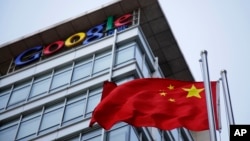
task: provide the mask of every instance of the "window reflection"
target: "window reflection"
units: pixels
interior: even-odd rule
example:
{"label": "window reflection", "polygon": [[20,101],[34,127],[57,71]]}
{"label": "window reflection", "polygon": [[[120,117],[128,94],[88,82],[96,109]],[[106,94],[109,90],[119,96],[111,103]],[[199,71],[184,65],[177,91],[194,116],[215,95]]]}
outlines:
{"label": "window reflection", "polygon": [[91,131],[83,134],[81,140],[82,141],[101,141],[101,129],[99,129],[97,130]]}
{"label": "window reflection", "polygon": [[64,118],[63,120],[64,122],[75,119],[76,118],[81,117],[85,114],[84,113],[85,99],[84,99],[77,101],[73,103],[67,105],[65,109]]}
{"label": "window reflection", "polygon": [[116,58],[115,62],[116,62],[115,64],[117,65],[123,63],[124,63],[132,59],[134,59],[135,53],[134,55],[135,51],[135,47],[133,46],[132,46],[125,48],[126,47],[122,48],[122,47],[117,50]]}
{"label": "window reflection", "polygon": [[20,124],[19,132],[18,133],[17,138],[20,139],[31,135],[35,135],[37,131],[39,124],[39,120],[40,118],[38,117],[36,117],[25,121]]}
{"label": "window reflection", "polygon": [[55,74],[53,78],[52,83],[51,89],[54,89],[60,87],[69,83],[69,79],[71,74],[71,71],[70,70],[57,74]]}
{"label": "window reflection", "polygon": [[45,78],[45,79],[38,81],[34,82],[34,83],[31,90],[30,98],[46,93],[48,91],[50,82],[50,78]]}
{"label": "window reflection", "polygon": [[109,133],[107,136],[107,140],[110,141],[119,141],[117,140],[122,141],[127,141],[128,139],[128,128],[126,125],[125,127],[119,128],[115,130],[113,130],[110,132]]}
{"label": "window reflection", "polygon": [[90,117],[92,112],[96,106],[100,101],[101,97],[101,93],[102,89],[100,87],[99,89],[95,89],[90,91],[88,96],[88,100],[86,110],[86,117]]}
{"label": "window reflection", "polygon": [[92,62],[87,62],[89,63],[78,65],[79,66],[75,66],[73,73],[72,80],[73,82],[87,77],[90,76],[91,72]]}
{"label": "window reflection", "polygon": [[4,107],[6,107],[10,92],[9,90],[5,90],[1,92],[0,95],[0,111],[4,109],[6,108]]}
{"label": "window reflection", "polygon": [[49,108],[48,113],[46,110],[45,112],[42,119],[41,128],[40,130],[44,130],[52,127],[58,126],[60,124],[62,117],[63,108],[60,108],[51,110]]}
{"label": "window reflection", "polygon": [[29,93],[30,89],[30,84],[26,84],[22,85],[16,88],[14,88],[13,92],[12,92],[10,100],[8,105],[11,105],[16,104],[21,102],[26,101],[26,99]]}
{"label": "window reflection", "polygon": [[111,59],[111,55],[107,55],[100,58],[97,58],[94,63],[93,72],[94,74],[106,69],[108,69],[110,67]]}
{"label": "window reflection", "polygon": [[5,124],[6,127],[3,128],[3,130],[1,125],[0,134],[0,140],[3,141],[12,141],[16,138],[15,137],[17,130],[17,123],[8,123],[10,124]]}

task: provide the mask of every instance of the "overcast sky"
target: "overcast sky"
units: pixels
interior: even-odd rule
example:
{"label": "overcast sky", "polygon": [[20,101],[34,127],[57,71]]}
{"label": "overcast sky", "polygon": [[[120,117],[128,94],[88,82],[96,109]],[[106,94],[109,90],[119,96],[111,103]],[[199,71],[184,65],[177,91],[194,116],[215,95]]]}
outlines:
{"label": "overcast sky", "polygon": [[[250,124],[250,113],[248,109],[250,106],[250,95],[248,91],[250,76],[249,74],[250,70],[250,59],[249,55],[250,49],[250,0],[212,0],[208,1],[190,0],[158,0],[162,3],[162,7],[176,39],[196,80],[201,82],[202,78],[200,65],[198,61],[202,50],[207,50],[210,75],[210,80],[218,80],[220,77],[220,71],[225,68],[227,71],[232,103],[236,124]],[[0,44],[19,39],[22,36],[36,32],[42,29],[62,21],[71,17],[80,15],[84,11],[93,9],[96,1],[87,2],[87,0],[73,0],[69,1],[63,0],[45,0],[41,1],[27,0],[1,0],[0,3]],[[223,132],[222,141],[228,140],[228,131],[226,123],[226,119],[224,111],[224,107],[222,107]],[[103,0],[97,2],[100,5],[112,0]],[[221,95],[221,99],[223,99],[223,95]]]}
{"label": "overcast sky", "polygon": [[[220,77],[220,72],[222,69],[226,69],[228,73],[229,89],[231,94],[231,98],[235,120],[236,124],[250,124],[250,113],[249,109],[250,105],[249,83],[250,77],[250,58],[249,54],[250,50],[250,0],[212,0],[208,1],[190,0],[161,0],[165,14],[169,22],[180,47],[196,80],[202,80],[201,70],[198,61],[200,57],[201,50],[208,50],[208,59],[210,75],[210,80],[218,80]],[[222,141],[228,140],[228,135],[224,107],[222,107],[222,116],[223,124],[222,126],[223,130]],[[222,105],[223,103],[223,96],[221,91]]]}

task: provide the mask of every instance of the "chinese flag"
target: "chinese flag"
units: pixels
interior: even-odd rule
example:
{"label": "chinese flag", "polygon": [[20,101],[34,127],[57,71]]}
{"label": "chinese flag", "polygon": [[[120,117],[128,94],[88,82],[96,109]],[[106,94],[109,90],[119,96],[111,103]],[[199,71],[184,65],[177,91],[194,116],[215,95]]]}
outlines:
{"label": "chinese flag", "polygon": [[[157,78],[148,78],[144,79],[136,79],[118,86],[112,82],[104,82],[102,99],[93,112],[92,118],[90,122],[90,127],[96,122],[105,129],[108,130],[117,122],[125,122],[136,127],[149,126],[158,128],[164,130],[169,130],[180,127],[184,127],[190,130],[197,131],[205,130],[209,129],[206,101],[205,92],[203,82],[182,81]],[[217,123],[216,94],[216,82],[211,82],[214,109],[216,117],[215,120]],[[216,125],[218,130],[218,124]]]}

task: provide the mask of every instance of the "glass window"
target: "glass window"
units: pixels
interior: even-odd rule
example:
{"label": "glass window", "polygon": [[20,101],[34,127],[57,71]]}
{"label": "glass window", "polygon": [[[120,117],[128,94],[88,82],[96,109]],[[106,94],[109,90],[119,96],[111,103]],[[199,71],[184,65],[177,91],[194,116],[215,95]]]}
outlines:
{"label": "glass window", "polygon": [[73,72],[72,81],[74,81],[82,79],[87,77],[90,76],[91,72],[92,62],[90,62],[76,66],[75,67]]}
{"label": "glass window", "polygon": [[48,77],[38,80],[34,81],[34,83],[31,89],[31,93],[30,96],[31,98],[45,93],[49,90],[50,81],[50,77]]}
{"label": "glass window", "polygon": [[14,89],[11,95],[10,102],[9,100],[9,105],[11,105],[25,101],[29,93],[30,89],[30,84],[26,84],[28,83],[24,84],[15,88]]}
{"label": "glass window", "polygon": [[5,109],[6,106],[9,98],[10,90],[3,90],[0,94],[0,111],[4,109]]}
{"label": "glass window", "polygon": [[190,141],[194,141],[193,137],[189,130],[185,128],[180,128],[181,136],[183,139],[183,141],[189,140]]}
{"label": "glass window", "polygon": [[94,64],[93,73],[97,73],[101,71],[109,68],[111,64],[111,56],[109,53],[108,55],[100,57],[97,57],[95,60]]}
{"label": "glass window", "polygon": [[127,141],[128,139],[128,133],[129,129],[128,126],[126,126],[124,127],[112,130],[107,134],[107,141],[119,141],[117,140],[122,141]]}
{"label": "glass window", "polygon": [[69,70],[59,73],[55,74],[53,78],[52,83],[51,89],[54,89],[60,87],[69,83],[70,78],[71,74],[71,70]]}
{"label": "glass window", "polygon": [[[139,139],[133,127],[130,126],[130,141],[139,141]],[[158,141],[157,139],[156,141]],[[160,141],[160,140],[159,139],[159,141]]]}
{"label": "glass window", "polygon": [[73,138],[62,140],[65,141],[79,141],[79,137],[75,137]]}
{"label": "glass window", "polygon": [[126,82],[128,82],[134,80],[136,78],[133,76],[128,76],[115,82],[117,85],[120,85]]}
{"label": "glass window", "polygon": [[117,62],[115,63],[116,65],[127,62],[128,61],[134,58],[135,54],[135,47],[133,46],[132,46],[125,48],[121,48],[117,50],[116,59],[115,61]]}
{"label": "glass window", "polygon": [[95,130],[90,132],[84,133],[83,134],[81,141],[101,141],[101,130],[99,129],[100,130]]}
{"label": "glass window", "polygon": [[49,128],[54,127],[59,125],[61,121],[63,109],[62,107],[60,108],[54,109],[54,107],[52,107],[52,110],[50,109],[45,110],[45,113],[44,113],[41,125],[41,129],[39,130],[44,130]]}
{"label": "glass window", "polygon": [[151,133],[154,139],[154,140],[159,141],[161,141],[161,132],[158,128],[152,127]]}
{"label": "glass window", "polygon": [[83,140],[86,141],[100,141],[101,140],[101,136],[97,136],[89,139]]}
{"label": "glass window", "polygon": [[144,78],[150,78],[151,76],[151,74],[147,63],[146,60],[144,64],[143,62],[142,74],[143,73]]}
{"label": "glass window", "polygon": [[99,102],[101,97],[101,94],[97,94],[99,95],[94,95],[89,97],[88,100],[86,113],[87,115],[85,116],[89,117],[91,112],[92,112]]}
{"label": "glass window", "polygon": [[77,101],[73,103],[66,105],[65,113],[64,114],[64,118],[63,120],[64,122],[67,121],[74,119],[78,117],[82,117],[84,115],[83,111],[84,113],[85,99],[83,99],[78,101]]}
{"label": "glass window", "polygon": [[136,49],[136,60],[140,69],[142,69],[143,59],[142,53],[141,52],[139,48],[137,46]]}
{"label": "glass window", "polygon": [[0,140],[3,141],[13,141],[15,139],[16,131],[17,133],[18,120],[13,121],[8,123],[5,123],[0,125]]}
{"label": "glass window", "polygon": [[99,102],[101,98],[101,93],[102,89],[94,89],[96,90],[91,90],[89,93],[87,105],[86,112],[86,117],[89,117],[94,109],[97,105]]}
{"label": "glass window", "polygon": [[33,118],[22,122],[20,125],[20,126],[17,137],[19,139],[32,135],[35,135],[38,129],[40,118],[40,116]]}
{"label": "glass window", "polygon": [[15,140],[15,136],[17,129],[17,124],[6,128],[2,130],[0,130],[0,140],[3,141],[11,141]]}
{"label": "glass window", "polygon": [[172,136],[174,139],[180,141],[178,140],[182,141],[182,137],[180,135],[179,129],[177,128],[170,131],[170,132]]}

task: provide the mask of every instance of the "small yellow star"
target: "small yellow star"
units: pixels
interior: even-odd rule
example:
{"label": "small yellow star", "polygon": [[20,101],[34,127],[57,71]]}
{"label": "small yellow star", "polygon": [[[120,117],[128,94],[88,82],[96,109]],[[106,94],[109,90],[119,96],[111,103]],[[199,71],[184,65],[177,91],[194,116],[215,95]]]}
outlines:
{"label": "small yellow star", "polygon": [[162,96],[166,96],[167,93],[163,90],[160,90],[160,95]]}
{"label": "small yellow star", "polygon": [[172,98],[167,99],[171,102],[175,102],[175,100],[176,99]]}
{"label": "small yellow star", "polygon": [[168,87],[169,90],[173,90],[174,88],[174,86],[170,84]]}
{"label": "small yellow star", "polygon": [[189,88],[183,88],[183,90],[188,92],[187,97],[186,95],[187,98],[194,97],[201,98],[200,93],[201,92],[205,89],[204,88],[200,89],[197,89],[193,84],[192,87],[188,89]]}

